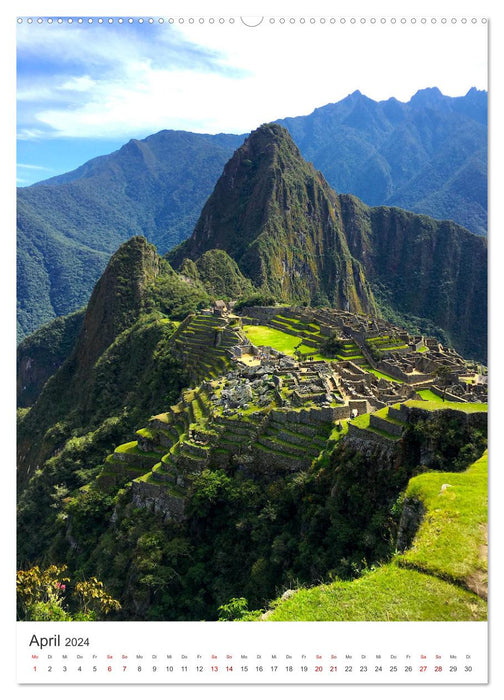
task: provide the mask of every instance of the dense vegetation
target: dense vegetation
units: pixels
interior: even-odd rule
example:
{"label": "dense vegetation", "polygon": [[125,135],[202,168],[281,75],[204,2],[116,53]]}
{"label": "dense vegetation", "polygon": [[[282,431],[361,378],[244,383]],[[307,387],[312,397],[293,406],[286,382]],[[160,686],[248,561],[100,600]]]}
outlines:
{"label": "dense vegetation", "polygon": [[[92,160],[73,172],[18,190],[18,333],[20,339],[56,316],[67,314],[85,305],[93,287],[117,245],[133,235],[144,235],[164,253],[191,234],[200,212],[227,160],[245,136],[192,134],[187,132],[163,131],[140,141],[132,140],[115,153]],[[472,90],[464,97],[449,98],[435,89],[420,91],[408,104],[392,99],[378,103],[356,92],[338,103],[315,110],[311,115],[281,121],[289,130],[304,157],[321,170],[335,191],[353,193],[371,205],[391,204],[438,218],[451,219],[480,235],[486,233],[486,93]]]}
{"label": "dense vegetation", "polygon": [[[31,561],[41,546],[49,547],[54,531],[54,504],[62,503],[69,492],[88,483],[113,445],[123,441],[134,427],[139,427],[158,407],[172,404],[189,380],[170,340],[177,326],[163,313],[168,309],[174,317],[185,314],[209,300],[204,291],[181,279],[143,238],[134,238],[119,249],[96,287],[89,304],[75,345],[61,366],[49,380],[32,408],[22,414],[18,429],[18,477],[20,485],[27,486],[20,495],[19,511],[20,555],[23,566]],[[159,295],[166,300],[163,307],[155,305]]]}
{"label": "dense vegetation", "polygon": [[194,262],[188,258],[184,260],[181,267],[181,272],[196,281],[200,282],[211,296],[218,299],[233,300],[252,294],[253,288],[252,282],[241,273],[235,261],[223,250],[213,249],[206,252]]}
{"label": "dense vegetation", "polygon": [[[286,589],[337,580],[350,581],[390,558],[395,550],[402,509],[402,494],[412,476],[427,468],[464,470],[486,446],[486,426],[482,405],[463,404],[481,417],[467,422],[458,404],[423,402],[400,442],[390,442],[390,450],[361,450],[340,438],[346,433],[335,428],[326,447],[308,470],[292,473],[285,471],[250,472],[236,459],[224,468],[206,468],[192,475],[185,497],[186,516],[180,521],[135,503],[127,482],[100,481],[107,455],[156,413],[174,403],[189,381],[176,340],[182,329],[189,334],[189,323],[175,321],[210,300],[201,283],[177,274],[144,239],[137,237],[120,247],[94,291],[72,352],[43,388],[35,404],[20,417],[19,434],[18,566],[28,581],[65,566],[69,579],[99,587],[110,619],[159,619],[190,620],[246,617],[263,608]],[[60,590],[49,583],[40,600],[28,602],[22,615],[39,619],[90,614],[77,608],[64,609]],[[462,616],[467,602],[463,596],[449,614]],[[432,595],[444,594],[437,582]],[[294,344],[300,340],[278,331]]]}

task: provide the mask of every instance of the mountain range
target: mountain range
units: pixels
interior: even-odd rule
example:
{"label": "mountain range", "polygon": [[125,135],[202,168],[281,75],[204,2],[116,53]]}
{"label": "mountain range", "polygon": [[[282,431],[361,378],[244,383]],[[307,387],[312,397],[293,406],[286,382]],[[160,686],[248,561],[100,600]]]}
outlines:
{"label": "mountain range", "polygon": [[[143,237],[133,237],[126,247],[121,247],[95,287],[84,316],[82,311],[58,318],[22,341],[18,348],[18,404],[24,408],[35,402],[47,380],[60,368],[66,378],[53,397],[50,380],[42,396],[52,396],[49,403],[58,404],[65,414],[83,384],[88,387],[84,397],[87,402],[93,394],[88,373],[104,353],[143,314],[155,309],[172,321],[181,321],[191,311],[218,298],[265,303],[277,303],[333,307],[374,317],[382,316],[415,334],[433,334],[466,356],[485,362],[487,350],[487,240],[455,224],[389,207],[369,207],[352,195],[337,195],[314,167],[303,159],[289,132],[278,124],[266,124],[253,132],[227,163],[190,237],[162,259]],[[29,433],[30,451],[33,447],[33,436],[45,423],[40,417]],[[87,404],[81,404],[77,414],[87,416]],[[44,415],[52,416],[55,410],[45,406]],[[121,404],[122,389],[115,392]]]}
{"label": "mountain range", "polygon": [[[18,335],[21,339],[50,319],[84,307],[95,283],[118,244],[134,235],[145,235],[163,254],[190,236],[204,204],[229,158],[244,139],[244,135],[205,135],[186,132],[163,131],[140,141],[134,139],[113,154],[96,158],[72,172],[18,190]],[[281,120],[291,133],[304,158],[311,160],[336,191],[352,193],[371,205],[384,204],[397,206],[460,223],[478,235],[486,232],[486,93],[472,89],[463,97],[446,97],[435,88],[420,91],[406,104],[392,98],[378,103],[356,92],[341,101],[315,110],[310,116]]]}

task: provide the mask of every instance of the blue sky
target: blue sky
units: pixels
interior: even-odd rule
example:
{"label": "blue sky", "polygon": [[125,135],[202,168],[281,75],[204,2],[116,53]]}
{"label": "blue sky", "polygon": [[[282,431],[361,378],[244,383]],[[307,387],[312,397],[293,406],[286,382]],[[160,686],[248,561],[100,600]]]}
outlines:
{"label": "blue sky", "polygon": [[234,23],[183,22],[163,23],[118,22],[117,16],[112,23],[84,20],[20,23],[17,32],[17,145],[18,185],[26,185],[75,168],[92,157],[113,151],[132,138],[143,138],[164,128],[211,133],[246,133],[265,121],[308,113],[325,104],[338,101],[357,89],[377,101],[392,96],[406,102],[418,89],[436,85],[447,95],[463,95],[472,87],[487,89],[486,24],[434,24],[380,22],[361,24],[321,22],[289,23],[263,21],[257,28],[246,27],[237,17]]}

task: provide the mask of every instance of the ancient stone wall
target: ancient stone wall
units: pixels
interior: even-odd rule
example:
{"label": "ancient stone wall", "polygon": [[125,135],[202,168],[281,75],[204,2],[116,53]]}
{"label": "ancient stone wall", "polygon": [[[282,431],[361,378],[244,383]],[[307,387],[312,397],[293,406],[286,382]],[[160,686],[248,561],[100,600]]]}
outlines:
{"label": "ancient stone wall", "polygon": [[373,413],[370,416],[370,426],[389,433],[397,437],[401,437],[403,430],[403,426],[392,422],[382,418]]}
{"label": "ancient stone wall", "polygon": [[261,325],[269,323],[277,314],[282,312],[282,307],[267,307],[258,306],[256,307],[246,307],[240,310],[240,315],[244,316],[257,322],[257,325]]}
{"label": "ancient stone wall", "polygon": [[163,514],[167,520],[181,521],[185,518],[184,509],[185,503],[184,498],[171,494],[166,489],[155,484],[151,484],[140,481],[132,481],[132,500],[135,506],[151,509],[158,513]]}
{"label": "ancient stone wall", "polygon": [[350,411],[354,409],[358,411],[359,414],[369,413],[369,405],[367,400],[363,399],[350,399],[348,403]]}

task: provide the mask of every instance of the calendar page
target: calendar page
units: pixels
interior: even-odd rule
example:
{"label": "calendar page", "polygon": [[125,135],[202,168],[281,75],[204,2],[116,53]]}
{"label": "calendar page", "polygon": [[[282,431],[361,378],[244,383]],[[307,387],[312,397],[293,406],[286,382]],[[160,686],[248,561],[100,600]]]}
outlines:
{"label": "calendar page", "polygon": [[85,685],[248,686],[480,686],[488,684],[488,390],[487,229],[488,16],[479,8],[444,14],[402,5],[400,15],[375,5],[364,12],[323,3],[251,9],[167,7],[152,13],[142,7],[18,15],[9,20],[16,35],[17,205],[17,415],[16,644],[18,688]]}

